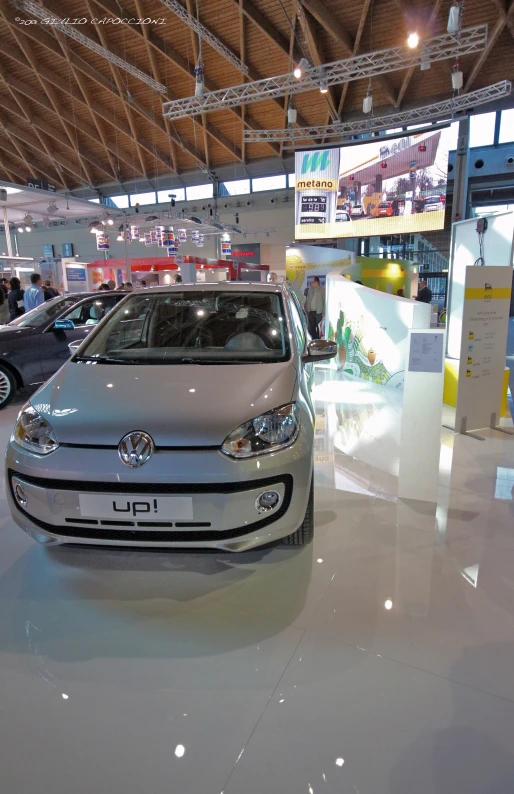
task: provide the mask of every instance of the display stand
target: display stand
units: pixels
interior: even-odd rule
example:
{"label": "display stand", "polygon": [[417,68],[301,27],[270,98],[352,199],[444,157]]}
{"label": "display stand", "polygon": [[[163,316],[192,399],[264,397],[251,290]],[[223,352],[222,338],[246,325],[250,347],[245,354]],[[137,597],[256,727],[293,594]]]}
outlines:
{"label": "display stand", "polygon": [[466,267],[462,318],[462,327],[455,427],[457,432],[471,436],[479,440],[484,439],[469,431],[490,427],[497,427],[497,419],[500,415],[504,377],[512,278],[512,269],[500,266],[486,267]]}
{"label": "display stand", "polygon": [[408,347],[409,351],[404,383],[398,492],[399,497],[433,502],[437,500],[437,495],[440,449],[440,431],[442,420],[442,402],[444,382],[444,365],[445,333],[444,329],[432,329],[418,330],[410,329],[408,333]]}

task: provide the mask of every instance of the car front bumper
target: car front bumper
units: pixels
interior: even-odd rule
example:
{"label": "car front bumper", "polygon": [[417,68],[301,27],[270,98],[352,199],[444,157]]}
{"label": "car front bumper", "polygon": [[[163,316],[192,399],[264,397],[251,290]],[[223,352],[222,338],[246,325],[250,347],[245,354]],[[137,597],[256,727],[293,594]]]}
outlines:
{"label": "car front bumper", "polygon": [[[211,548],[235,551],[244,551],[282,538],[294,532],[302,524],[307,507],[312,473],[312,428],[302,429],[293,446],[279,452],[245,460],[232,460],[217,450],[158,450],[143,468],[131,470],[122,465],[114,448],[60,448],[46,457],[36,456],[10,443],[6,457],[6,491],[14,521],[34,539],[48,545],[79,544],[139,547]],[[193,515],[189,521],[148,520],[143,516],[122,516],[123,521],[80,515],[79,494],[108,494],[119,499],[127,497],[143,500],[161,496],[188,496],[192,499]],[[268,513],[258,513],[255,500],[265,490],[274,490],[281,496],[278,505]],[[14,495],[16,484],[22,486],[27,502],[22,507]]]}

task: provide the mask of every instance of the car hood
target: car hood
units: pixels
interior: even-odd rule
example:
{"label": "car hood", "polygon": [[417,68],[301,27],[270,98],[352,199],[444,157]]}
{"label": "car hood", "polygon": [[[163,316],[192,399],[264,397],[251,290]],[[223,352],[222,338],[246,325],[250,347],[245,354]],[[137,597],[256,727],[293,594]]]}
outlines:
{"label": "car hood", "polygon": [[5,325],[7,326],[0,326],[0,341],[3,343],[16,339],[23,338],[29,336],[34,333],[36,329],[32,327],[26,326],[22,327],[12,326]]}
{"label": "car hood", "polygon": [[208,446],[221,445],[228,434],[240,424],[273,408],[290,402],[294,397],[297,374],[294,364],[290,361],[285,363],[225,365],[97,365],[69,362],[30,399],[31,404],[50,421],[60,443],[98,445],[117,445],[125,434],[135,429],[149,432],[157,446]]}

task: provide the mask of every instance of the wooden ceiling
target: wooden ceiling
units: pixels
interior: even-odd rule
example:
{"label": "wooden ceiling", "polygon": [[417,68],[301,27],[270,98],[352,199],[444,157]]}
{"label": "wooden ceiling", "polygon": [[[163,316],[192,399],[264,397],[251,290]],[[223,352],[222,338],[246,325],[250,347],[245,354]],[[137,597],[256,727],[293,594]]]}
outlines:
{"label": "wooden ceiling", "polygon": [[[6,0],[0,1],[0,179],[24,184],[29,175],[54,183],[60,189],[124,183],[240,163],[282,154],[280,146],[272,143],[244,144],[242,130],[285,127],[287,99],[272,100],[171,123],[162,117],[162,102],[194,93],[194,69],[198,55],[198,36],[158,0],[44,0],[44,7],[59,17],[88,19],[76,29],[137,67],[168,88],[165,96],[50,25],[21,23],[31,18]],[[293,61],[305,54],[314,65],[405,42],[408,32],[416,30],[422,38],[445,32],[451,0],[303,0],[300,8],[297,0],[198,0],[200,21],[249,67],[250,81],[290,71]],[[488,23],[489,35],[486,50],[461,61],[466,91],[514,77],[514,0],[465,0],[463,27]],[[407,107],[450,94],[451,61],[433,65],[429,71],[407,70],[372,80],[375,110]],[[334,87],[324,96],[317,91],[294,95],[300,126],[328,123],[334,113],[342,117],[360,111],[367,84],[361,81]],[[206,89],[210,90],[243,83],[242,74],[208,44],[203,44]],[[120,17],[163,19],[163,25],[91,24],[90,19],[116,19]],[[196,14],[196,0],[181,0],[191,13]]]}

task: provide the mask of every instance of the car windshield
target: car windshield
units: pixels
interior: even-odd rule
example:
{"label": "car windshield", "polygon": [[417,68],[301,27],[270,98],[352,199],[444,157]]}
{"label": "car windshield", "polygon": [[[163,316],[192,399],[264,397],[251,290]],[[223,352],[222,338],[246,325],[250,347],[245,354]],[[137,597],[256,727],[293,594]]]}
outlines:
{"label": "car windshield", "polygon": [[134,295],[112,310],[107,321],[93,333],[74,361],[116,364],[138,364],[269,363],[287,360],[290,356],[289,336],[281,295],[271,291],[172,290],[174,291]]}
{"label": "car windshield", "polygon": [[430,196],[432,197],[427,197],[425,201],[426,201],[427,204],[438,203],[440,203],[440,197],[436,196]]}
{"label": "car windshield", "polygon": [[74,305],[78,299],[75,295],[66,297],[59,297],[46,302],[32,310],[22,315],[9,323],[10,326],[39,328],[44,326],[64,310]]}
{"label": "car windshield", "polygon": [[388,208],[392,205],[391,204],[390,202],[385,202],[387,203],[383,203],[379,204],[379,208]]}

